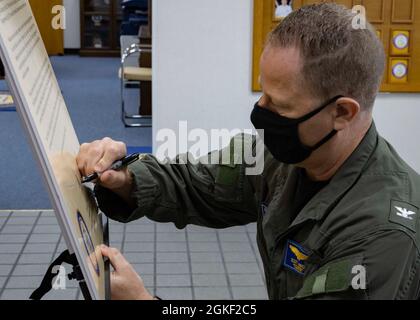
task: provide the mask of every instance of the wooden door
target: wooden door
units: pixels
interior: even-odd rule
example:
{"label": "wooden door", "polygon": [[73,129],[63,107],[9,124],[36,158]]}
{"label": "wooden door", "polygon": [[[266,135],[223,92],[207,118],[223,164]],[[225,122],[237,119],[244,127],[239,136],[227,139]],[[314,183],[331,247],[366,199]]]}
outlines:
{"label": "wooden door", "polygon": [[57,5],[63,5],[63,0],[29,0],[30,4],[39,28],[43,40],[48,53],[50,55],[64,54],[64,33],[62,29],[53,29],[52,25],[52,21],[55,15],[52,12],[53,7]]}

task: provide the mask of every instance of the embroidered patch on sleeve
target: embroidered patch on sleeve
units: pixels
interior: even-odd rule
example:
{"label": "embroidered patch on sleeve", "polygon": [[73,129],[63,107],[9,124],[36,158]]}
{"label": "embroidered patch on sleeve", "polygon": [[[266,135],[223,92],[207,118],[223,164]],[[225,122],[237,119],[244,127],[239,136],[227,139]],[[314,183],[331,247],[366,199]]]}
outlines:
{"label": "embroidered patch on sleeve", "polygon": [[418,220],[418,216],[419,210],[418,208],[408,203],[400,201],[395,200],[391,200],[389,220],[390,221],[404,226],[415,232],[416,232],[416,225]]}
{"label": "embroidered patch on sleeve", "polygon": [[302,246],[296,242],[292,241],[293,240],[288,240],[286,244],[284,262],[283,260],[283,265],[287,268],[291,270],[300,275],[304,275],[305,271],[305,262],[309,257],[309,252]]}

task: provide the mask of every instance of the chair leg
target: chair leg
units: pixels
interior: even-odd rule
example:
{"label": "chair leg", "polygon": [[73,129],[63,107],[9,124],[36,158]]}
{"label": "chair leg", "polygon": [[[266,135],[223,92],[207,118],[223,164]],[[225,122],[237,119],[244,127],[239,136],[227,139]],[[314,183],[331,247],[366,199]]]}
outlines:
{"label": "chair leg", "polygon": [[[124,90],[125,92],[124,81],[122,76],[121,79],[121,119],[125,127],[150,127],[152,126],[152,122],[151,122],[152,117],[150,116],[143,116],[139,114],[128,114],[125,109]],[[134,122],[133,120],[141,120],[144,119],[149,119],[150,121],[149,123]]]}

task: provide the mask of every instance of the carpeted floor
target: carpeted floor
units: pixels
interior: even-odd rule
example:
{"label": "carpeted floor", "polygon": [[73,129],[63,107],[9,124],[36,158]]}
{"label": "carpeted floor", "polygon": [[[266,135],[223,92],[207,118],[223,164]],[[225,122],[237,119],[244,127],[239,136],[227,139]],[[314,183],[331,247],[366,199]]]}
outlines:
{"label": "carpeted floor", "polygon": [[[62,90],[71,117],[80,142],[85,142],[100,139],[106,136],[123,141],[134,150],[138,149],[149,152],[152,141],[151,128],[125,128],[120,120],[119,91],[119,80],[117,75],[119,64],[119,58],[82,58],[78,56],[65,56],[61,57],[52,57],[52,63]],[[0,209],[50,209],[51,205],[37,165],[34,160],[31,150],[16,112],[0,112],[0,126],[1,130],[0,139]],[[138,89],[133,89],[129,94],[127,105],[132,107],[135,112],[138,101]],[[7,89],[5,81],[0,81],[0,90]]]}

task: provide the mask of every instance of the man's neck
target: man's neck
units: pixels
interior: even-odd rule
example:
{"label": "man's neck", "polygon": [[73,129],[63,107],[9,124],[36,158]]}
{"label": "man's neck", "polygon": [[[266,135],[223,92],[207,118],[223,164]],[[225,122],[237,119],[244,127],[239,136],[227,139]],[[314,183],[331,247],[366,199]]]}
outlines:
{"label": "man's neck", "polygon": [[358,146],[365,136],[370,127],[372,120],[369,123],[356,130],[352,130],[352,132],[358,132],[357,137],[345,137],[345,143],[341,142],[334,142],[332,148],[335,152],[331,152],[331,148],[326,145],[325,148],[330,150],[324,151],[320,150],[318,157],[303,167],[304,167],[309,178],[314,181],[327,181],[331,179],[351,155]]}

